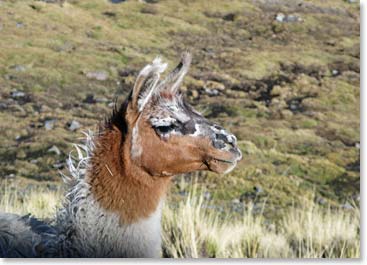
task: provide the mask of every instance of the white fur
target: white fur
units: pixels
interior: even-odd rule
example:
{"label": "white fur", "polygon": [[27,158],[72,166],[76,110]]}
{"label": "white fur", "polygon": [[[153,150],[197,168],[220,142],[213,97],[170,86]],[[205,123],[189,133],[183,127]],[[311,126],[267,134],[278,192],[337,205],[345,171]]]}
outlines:
{"label": "white fur", "polygon": [[200,125],[199,124],[195,124],[195,132],[191,135],[194,137],[200,136],[203,135],[203,134],[200,129]]}
{"label": "white fur", "polygon": [[143,149],[142,151],[142,146],[140,137],[139,132],[139,127],[138,129],[140,118],[141,117],[140,115],[134,127],[132,132],[131,145],[131,155],[132,159],[135,159],[141,156]]}
{"label": "white fur", "polygon": [[139,94],[138,104],[138,108],[140,113],[144,108],[151,97],[153,95],[158,83],[160,75],[160,73],[164,72],[167,67],[168,63],[163,63],[160,57],[158,57],[153,60],[152,64],[149,64],[142,69],[139,74],[138,79],[142,77],[146,77],[152,72],[157,75],[156,76],[153,81],[152,83],[146,91],[140,95]]}
{"label": "white fur", "polygon": [[91,188],[85,177],[85,172],[93,145],[91,141],[85,146],[77,145],[78,157],[83,156],[76,162],[71,156],[68,161],[71,176],[64,179],[70,184],[70,189],[63,207],[58,213],[57,220],[57,225],[60,229],[61,233],[61,248],[65,248],[65,252],[61,254],[64,257],[159,257],[161,248],[161,227],[160,223],[163,200],[156,210],[149,218],[140,220],[133,224],[120,224],[120,219],[118,215],[101,207],[91,192]]}
{"label": "white fur", "polygon": [[236,167],[237,163],[237,161],[235,162],[223,173],[224,175],[229,173]]}
{"label": "white fur", "polygon": [[150,119],[151,124],[155,127],[164,126],[169,126],[175,122],[176,122],[176,119],[175,119],[171,117],[161,118],[154,117]]}

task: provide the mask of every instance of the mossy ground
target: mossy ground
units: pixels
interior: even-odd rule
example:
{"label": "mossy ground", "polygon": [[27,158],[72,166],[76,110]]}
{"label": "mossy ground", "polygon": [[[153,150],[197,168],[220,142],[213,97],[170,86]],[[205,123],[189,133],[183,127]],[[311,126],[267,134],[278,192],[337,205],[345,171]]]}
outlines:
{"label": "mossy ground", "polygon": [[[297,202],[301,196],[316,192],[316,197],[336,206],[359,197],[360,90],[359,86],[360,26],[359,5],[340,0],[295,2],[270,0],[248,1],[157,1],[153,4],[130,0],[116,5],[106,1],[87,1],[69,0],[63,5],[28,0],[0,2],[0,142],[0,178],[11,178],[16,182],[35,185],[52,182],[60,183],[59,170],[66,171],[64,162],[74,143],[80,142],[83,130],[96,128],[97,123],[111,111],[110,105],[116,97],[124,97],[130,89],[137,71],[157,55],[162,55],[173,67],[181,51],[189,48],[194,55],[193,66],[182,89],[191,103],[209,118],[216,121],[237,135],[244,155],[236,170],[225,176],[203,173],[198,174],[200,184],[209,191],[215,203],[226,206],[236,199],[262,201],[267,200],[269,214],[276,213],[278,208]],[[204,88],[208,82],[218,82],[226,87],[215,96],[209,95]],[[302,19],[294,22],[280,22],[275,19],[280,12],[286,15],[294,15]],[[102,71],[108,75],[106,80],[89,79],[85,73]],[[76,131],[68,131],[67,124],[73,120],[80,122],[81,128]],[[173,191],[186,190],[179,176],[173,186]],[[56,120],[52,130],[45,130],[44,122],[51,119]],[[89,93],[98,101],[94,105],[84,101]],[[22,97],[11,96],[13,91],[21,91],[26,94]],[[58,147],[61,153],[49,152],[52,146]],[[261,192],[254,191],[254,187],[261,187]]]}

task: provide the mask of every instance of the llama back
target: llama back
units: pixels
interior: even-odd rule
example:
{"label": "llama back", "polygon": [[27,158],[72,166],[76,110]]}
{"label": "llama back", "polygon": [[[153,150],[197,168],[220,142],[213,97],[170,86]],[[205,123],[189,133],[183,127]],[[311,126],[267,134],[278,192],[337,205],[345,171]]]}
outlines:
{"label": "llama back", "polygon": [[57,232],[55,228],[45,222],[40,221],[30,216],[31,215],[22,216],[6,213],[0,213],[0,257],[7,258],[25,258],[48,257],[54,257],[58,252]]}

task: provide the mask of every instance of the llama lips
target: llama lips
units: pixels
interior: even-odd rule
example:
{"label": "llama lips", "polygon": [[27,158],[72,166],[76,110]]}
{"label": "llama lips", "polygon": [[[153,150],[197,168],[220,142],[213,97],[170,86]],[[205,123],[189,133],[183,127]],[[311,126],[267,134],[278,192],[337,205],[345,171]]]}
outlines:
{"label": "llama lips", "polygon": [[233,164],[241,160],[242,159],[242,155],[241,150],[240,152],[238,148],[238,151],[236,153],[236,157],[235,157],[232,159],[225,159],[214,157],[210,157],[209,161],[210,160],[214,160],[216,162],[226,163],[229,164]]}
{"label": "llama lips", "polygon": [[237,148],[232,148],[231,153],[235,155],[231,158],[220,158],[216,156],[209,157],[205,162],[206,166],[207,165],[208,169],[214,172],[222,174],[226,174],[232,171],[236,166],[238,161],[242,160],[242,155],[241,151]]}

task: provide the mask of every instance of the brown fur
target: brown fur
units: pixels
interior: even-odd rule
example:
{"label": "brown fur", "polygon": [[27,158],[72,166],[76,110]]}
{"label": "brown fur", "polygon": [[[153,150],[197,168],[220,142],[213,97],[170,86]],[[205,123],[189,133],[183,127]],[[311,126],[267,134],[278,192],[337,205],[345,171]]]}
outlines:
{"label": "brown fur", "polygon": [[110,210],[119,214],[121,218],[121,223],[132,223],[142,218],[148,217],[157,207],[161,198],[163,197],[168,187],[170,179],[169,177],[157,177],[151,176],[146,172],[131,163],[130,159],[126,159],[130,155],[129,140],[123,144],[121,133],[115,126],[112,130],[108,130],[99,137],[92,161],[91,174],[88,174],[93,193],[96,199],[105,209]]}
{"label": "brown fur", "polygon": [[[149,118],[154,112],[154,104],[159,104],[159,100],[151,100],[151,104],[147,104],[145,108],[139,109],[139,97],[143,94],[148,96],[150,85],[160,78],[156,72],[145,74],[145,70],[139,75],[132,91],[127,99],[101,129],[101,133],[96,140],[96,145],[88,174],[88,181],[91,186],[91,190],[97,200],[103,208],[119,214],[121,222],[127,224],[136,222],[141,219],[149,217],[157,208],[168,188],[171,177],[176,174],[190,172],[198,170],[209,170],[220,173],[231,167],[233,161],[237,161],[240,151],[236,153],[220,150],[214,147],[209,136],[194,137],[186,135],[173,134],[166,138],[162,135],[158,135],[150,123]],[[187,66],[182,70],[183,65],[191,60],[190,56],[186,55],[176,69],[169,76],[168,81],[163,85],[168,86],[178,78],[182,71],[187,71]],[[172,100],[178,96],[176,91],[164,90],[160,92],[160,96]],[[133,148],[138,152],[132,152],[132,144],[138,145],[139,149]],[[136,128],[135,133],[134,143],[132,143],[134,128]]]}
{"label": "brown fur", "polygon": [[[212,147],[209,141],[204,138],[199,138],[176,136],[172,136],[168,141],[162,141],[145,119],[138,124],[140,134],[144,136],[141,140],[143,151],[142,155],[138,161],[132,161],[130,157],[132,126],[124,137],[115,125],[110,129],[106,128],[101,134],[97,140],[96,148],[92,160],[92,165],[90,174],[88,174],[93,193],[103,208],[120,213],[121,221],[125,223],[132,223],[142,218],[146,218],[155,211],[161,199],[165,194],[168,188],[170,181],[170,176],[181,173],[190,172],[197,170],[205,170],[209,169],[207,164],[202,161],[208,160],[209,153],[213,157],[222,157],[227,154],[219,151]],[[132,115],[128,115],[126,120],[137,119]]]}

